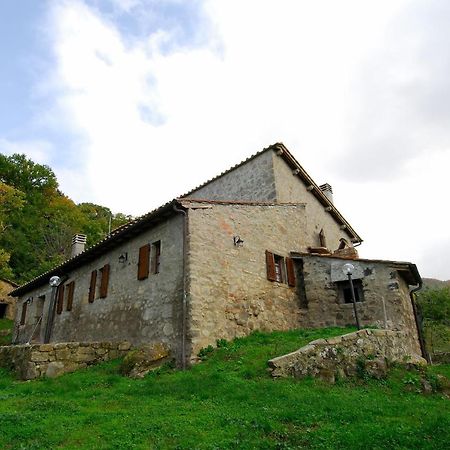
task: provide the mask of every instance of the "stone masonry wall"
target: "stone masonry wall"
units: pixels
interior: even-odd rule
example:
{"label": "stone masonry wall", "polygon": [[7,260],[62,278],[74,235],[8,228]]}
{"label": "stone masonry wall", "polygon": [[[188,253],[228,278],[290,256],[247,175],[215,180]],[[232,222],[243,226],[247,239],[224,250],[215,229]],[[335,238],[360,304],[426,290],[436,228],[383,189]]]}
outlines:
{"label": "stone masonry wall", "polygon": [[28,380],[38,378],[45,376],[49,377],[53,377],[80,369],[96,363],[121,357],[126,355],[132,346],[129,342],[92,342],[86,343],[73,342],[69,343],[21,345],[6,346],[0,347],[0,367],[5,367],[13,370],[17,378],[23,380]]}
{"label": "stone masonry wall", "polygon": [[[257,329],[270,330],[282,330],[300,327],[302,313],[295,287],[290,287],[285,283],[272,282],[267,279],[265,254],[267,250],[286,258],[292,249],[296,249],[305,242],[305,218],[304,205],[278,205],[266,206],[230,205],[213,205],[199,203],[196,210],[194,204],[189,205],[189,256],[188,260],[189,286],[188,304],[190,305],[189,316],[190,329],[189,336],[192,346],[192,356],[196,355],[199,349],[215,342],[219,338],[232,339],[239,336],[244,336]],[[244,242],[242,248],[233,245],[233,236],[239,236]]]}
{"label": "stone masonry wall", "polygon": [[187,196],[186,198],[217,200],[235,200],[258,201],[272,201],[276,200],[275,183],[273,174],[272,159],[273,150],[268,150],[252,159],[243,165],[220,177],[205,186],[198,189]]}
{"label": "stone masonry wall", "polygon": [[[278,202],[302,202],[306,203],[306,222],[307,246],[319,246],[319,233],[322,228],[325,234],[327,247],[333,251],[338,248],[340,239],[344,238],[351,247],[351,238],[345,230],[341,230],[340,226],[313,194],[307,190],[304,182],[300,180],[298,176],[293,174],[292,170],[280,156],[272,151],[276,191],[276,198]],[[298,251],[307,251],[306,245]]]}
{"label": "stone masonry wall", "polygon": [[[65,293],[63,310],[61,314],[56,313],[51,342],[69,342],[128,341],[135,345],[156,342],[162,342],[170,347],[175,357],[179,358],[181,351],[181,316],[183,273],[183,216],[177,215],[166,220],[100,256],[95,260],[78,268],[67,274],[68,278],[64,284],[75,282],[73,306],[71,311],[67,311],[67,286]],[[19,328],[14,343],[26,343],[30,338],[42,312],[44,318],[34,334],[34,341],[43,342],[44,332],[48,314],[48,306],[51,296],[50,288],[47,284],[28,293],[20,299],[20,304],[32,297],[32,303],[28,305],[26,323]],[[160,272],[156,274],[150,273],[147,279],[137,280],[139,247],[161,240]],[[110,264],[109,284],[106,298],[99,298],[100,273],[97,278],[97,293],[93,304],[88,301],[91,271],[102,268],[105,264]],[[125,263],[119,263],[119,256],[126,252],[128,258]],[[16,318],[16,324],[20,319],[20,306]]]}
{"label": "stone masonry wall", "polygon": [[328,339],[321,339],[313,341],[296,351],[273,359],[268,362],[273,377],[291,377],[302,378],[308,376],[318,377],[333,383],[337,377],[342,378],[356,375],[358,371],[364,370],[370,375],[382,378],[386,373],[388,362],[410,363],[423,365],[427,362],[415,353],[404,333],[397,331],[367,329]]}
{"label": "stone masonry wall", "polygon": [[[409,295],[408,286],[393,265],[388,262],[381,262],[362,260],[351,260],[357,271],[356,278],[361,280],[363,294],[363,301],[357,303],[360,321],[362,326],[377,326],[378,328],[403,331],[406,339],[410,339],[410,345],[416,354],[421,354],[416,325]],[[332,281],[332,271],[339,272],[341,267],[349,260],[317,256],[304,256],[303,261],[303,268],[307,308],[305,308],[304,325],[311,328],[320,328],[328,326],[344,326],[355,323],[352,303],[345,303],[339,287],[339,282]]]}

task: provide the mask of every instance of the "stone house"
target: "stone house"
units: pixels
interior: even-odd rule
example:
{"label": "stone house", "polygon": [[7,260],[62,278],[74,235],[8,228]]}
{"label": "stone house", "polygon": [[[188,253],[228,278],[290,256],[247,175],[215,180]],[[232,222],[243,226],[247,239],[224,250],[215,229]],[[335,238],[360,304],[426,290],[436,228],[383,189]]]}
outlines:
{"label": "stone house", "polygon": [[18,287],[18,285],[8,280],[0,278],[0,319],[8,319],[13,320],[16,315],[16,299],[9,295],[13,289]]}
{"label": "stone house", "polygon": [[[331,187],[327,184],[320,186],[316,184],[283,144],[274,144],[182,196],[115,230],[102,241],[13,291],[19,299],[14,342],[129,341],[134,345],[157,342],[167,343],[178,362],[183,365],[195,359],[199,350],[221,338],[229,339],[247,334],[254,330],[282,330],[304,327],[319,327],[354,323],[353,303],[349,303],[349,283],[342,271],[342,265],[352,259],[359,315],[362,324],[406,331],[411,353],[420,354],[419,333],[413,302],[408,286],[422,284],[416,265],[409,263],[358,259],[356,248],[363,241],[333,204]],[[60,286],[51,288],[48,281],[54,276],[60,277]]]}

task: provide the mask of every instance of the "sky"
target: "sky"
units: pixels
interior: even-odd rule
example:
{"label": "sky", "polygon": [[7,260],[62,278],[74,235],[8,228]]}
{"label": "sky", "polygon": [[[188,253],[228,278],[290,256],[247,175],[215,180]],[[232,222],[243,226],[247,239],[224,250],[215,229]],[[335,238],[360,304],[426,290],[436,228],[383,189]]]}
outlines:
{"label": "sky", "polygon": [[126,214],[141,215],[180,195],[275,142],[283,142],[318,184],[329,183],[333,188],[335,205],[364,240],[358,251],[361,257],[415,262],[422,276],[450,280],[449,172],[450,167],[450,2],[443,0],[412,1],[406,0],[309,0],[4,0],[0,1],[0,152],[4,154],[23,153],[38,163],[47,164],[56,172],[62,191],[76,202],[93,202]]}

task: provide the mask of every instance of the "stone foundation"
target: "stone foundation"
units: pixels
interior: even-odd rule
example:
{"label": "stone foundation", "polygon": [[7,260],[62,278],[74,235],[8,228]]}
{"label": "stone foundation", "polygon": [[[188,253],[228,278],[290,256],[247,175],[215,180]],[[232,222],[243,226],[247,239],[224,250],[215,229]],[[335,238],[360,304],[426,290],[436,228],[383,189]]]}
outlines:
{"label": "stone foundation", "polygon": [[86,343],[70,342],[68,343],[22,345],[13,345],[0,347],[0,367],[5,367],[13,371],[18,379],[27,380],[38,378],[45,376],[50,377],[55,377],[65,373],[71,372],[101,362],[125,356],[131,348],[130,342],[94,342]]}
{"label": "stone foundation", "polygon": [[409,340],[404,332],[397,331],[364,329],[353,333],[327,339],[321,339],[313,341],[296,351],[273,359],[268,362],[273,377],[289,377],[302,378],[308,376],[318,377],[333,383],[337,377],[343,378],[353,376],[363,371],[374,377],[380,378],[386,375],[387,365],[391,362],[425,365],[427,361],[412,352]]}

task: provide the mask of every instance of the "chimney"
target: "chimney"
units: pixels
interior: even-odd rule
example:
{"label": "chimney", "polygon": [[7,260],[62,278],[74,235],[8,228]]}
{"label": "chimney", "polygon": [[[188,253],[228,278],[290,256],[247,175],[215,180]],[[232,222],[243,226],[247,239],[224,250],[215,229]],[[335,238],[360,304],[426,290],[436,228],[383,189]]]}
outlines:
{"label": "chimney", "polygon": [[80,234],[75,234],[72,239],[71,254],[71,258],[76,256],[81,253],[85,250],[86,240],[86,235]]}
{"label": "chimney", "polygon": [[332,204],[333,202],[333,193],[331,185],[327,183],[324,184],[320,186],[319,187],[323,193],[328,199]]}

